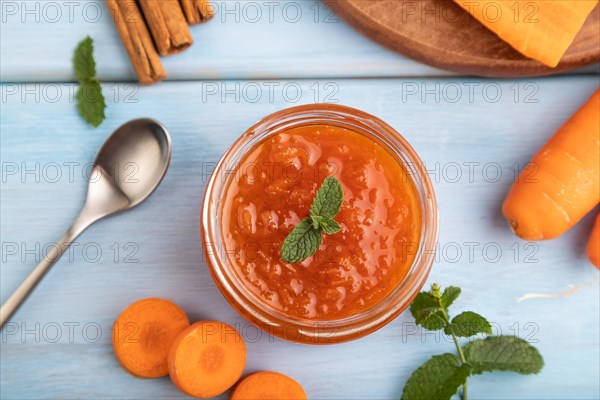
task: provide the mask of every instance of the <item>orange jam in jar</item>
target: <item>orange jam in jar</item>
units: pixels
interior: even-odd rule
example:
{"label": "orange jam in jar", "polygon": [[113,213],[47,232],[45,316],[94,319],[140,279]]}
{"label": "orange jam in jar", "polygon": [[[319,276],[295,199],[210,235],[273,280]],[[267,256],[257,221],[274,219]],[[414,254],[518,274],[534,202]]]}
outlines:
{"label": "orange jam in jar", "polygon": [[[251,321],[280,337],[299,342],[328,343],[347,340],[364,335],[388,322],[406,307],[421,288],[431,267],[432,251],[427,252],[425,244],[433,245],[437,232],[437,209],[430,182],[412,148],[389,126],[372,116],[346,107],[327,105],[312,105],[284,110],[260,122],[244,134],[220,162],[211,178],[203,206],[202,227],[205,254],[212,274],[220,289],[233,306]],[[325,235],[318,251],[304,261],[290,264],[281,260],[281,246],[287,235],[308,213],[317,191],[327,176],[336,176],[343,189],[343,204],[335,219],[343,229],[336,234]]]}
{"label": "orange jam in jar", "polygon": [[[235,178],[229,183],[223,205],[222,231],[230,262],[248,289],[268,305],[293,317],[323,320],[344,318],[353,315],[378,303],[396,288],[408,271],[415,257],[414,245],[420,239],[421,215],[417,191],[405,168],[380,144],[354,131],[335,126],[321,125],[308,125],[287,130],[270,137],[255,146],[241,161]],[[343,231],[332,235],[324,235],[320,249],[312,256],[302,262],[290,264],[280,260],[280,249],[285,238],[302,219],[309,216],[309,210],[317,190],[328,175],[334,175],[342,185],[344,196],[340,213],[335,217]]]}

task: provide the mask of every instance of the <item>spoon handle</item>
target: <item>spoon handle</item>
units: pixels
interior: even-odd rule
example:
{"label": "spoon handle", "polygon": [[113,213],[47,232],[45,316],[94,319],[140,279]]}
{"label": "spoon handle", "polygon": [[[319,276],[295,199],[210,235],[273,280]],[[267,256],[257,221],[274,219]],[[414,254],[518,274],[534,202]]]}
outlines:
{"label": "spoon handle", "polygon": [[0,308],[0,329],[13,313],[14,313],[45,274],[64,253],[69,246],[93,221],[83,223],[81,215],[49,252],[22,283],[4,303]]}

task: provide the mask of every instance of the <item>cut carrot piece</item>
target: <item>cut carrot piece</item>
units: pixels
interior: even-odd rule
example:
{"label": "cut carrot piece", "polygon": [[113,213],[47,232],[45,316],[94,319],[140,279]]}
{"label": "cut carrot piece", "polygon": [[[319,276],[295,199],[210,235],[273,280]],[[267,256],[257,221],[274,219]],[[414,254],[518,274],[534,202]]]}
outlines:
{"label": "cut carrot piece", "polygon": [[558,237],[573,226],[600,202],[600,89],[556,132],[556,133],[541,149],[521,173],[518,179],[513,185],[502,207],[502,211],[515,233],[520,237],[527,240],[543,240]]}
{"label": "cut carrot piece", "polygon": [[591,262],[595,266],[600,269],[600,212],[596,218],[595,223],[593,228],[588,242],[587,251],[588,257]]}
{"label": "cut carrot piece", "polygon": [[537,60],[550,67],[556,67],[562,57],[583,25],[586,19],[598,3],[598,0],[544,0],[538,1],[492,0],[453,0],[486,27],[525,56]]}
{"label": "cut carrot piece", "polygon": [[204,398],[214,397],[228,390],[240,377],[245,367],[246,353],[245,345],[242,337],[234,328],[224,323],[215,321],[201,321],[192,325],[181,333],[174,342],[169,353],[169,370],[172,381],[183,392],[193,397]]}
{"label": "cut carrot piece", "polygon": [[230,400],[305,400],[308,399],[305,392],[300,384],[288,376],[274,372],[263,371],[252,374],[246,377],[237,384],[230,397]]}
{"label": "cut carrot piece", "polygon": [[189,321],[184,311],[171,301],[157,298],[149,298],[135,302],[125,309],[117,319],[113,328],[112,338],[114,351],[117,359],[126,370],[135,376],[147,378],[154,378],[168,375],[168,355],[171,345],[180,332],[189,326]]}

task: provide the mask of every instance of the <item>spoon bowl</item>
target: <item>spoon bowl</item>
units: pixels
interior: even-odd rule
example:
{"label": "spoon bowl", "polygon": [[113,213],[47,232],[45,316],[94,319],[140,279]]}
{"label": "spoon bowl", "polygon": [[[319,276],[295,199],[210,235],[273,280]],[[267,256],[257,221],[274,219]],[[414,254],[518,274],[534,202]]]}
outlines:
{"label": "spoon bowl", "polygon": [[0,327],[7,321],[49,269],[61,256],[72,242],[88,227],[96,221],[109,215],[129,209],[141,203],[153,193],[165,175],[171,160],[171,140],[167,129],[157,121],[147,118],[143,118],[130,121],[121,126],[110,135],[98,152],[94,161],[88,187],[87,197],[80,213],[69,229],[24,281],[0,308]]}
{"label": "spoon bowl", "polygon": [[129,200],[128,208],[134,207],[146,199],[156,188],[166,173],[171,157],[171,140],[165,127],[157,121],[145,118],[130,121],[119,127],[106,141],[100,149],[94,161],[94,168],[101,167],[112,182]]}

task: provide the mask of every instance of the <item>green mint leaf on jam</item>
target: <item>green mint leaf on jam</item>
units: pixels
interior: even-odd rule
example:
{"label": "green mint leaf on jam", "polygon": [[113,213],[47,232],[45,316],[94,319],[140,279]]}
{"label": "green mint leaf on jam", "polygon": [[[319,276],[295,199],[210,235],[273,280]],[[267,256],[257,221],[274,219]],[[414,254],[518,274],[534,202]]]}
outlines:
{"label": "green mint leaf on jam", "polygon": [[320,217],[327,219],[332,219],[339,213],[343,199],[343,190],[340,183],[334,175],[325,179],[322,186],[317,192],[310,209],[310,214],[311,218]]}
{"label": "green mint leaf on jam", "polygon": [[492,334],[491,326],[485,318],[476,313],[467,311],[460,314],[453,318],[450,324],[446,325],[444,331],[448,336],[453,334],[458,337],[470,337],[482,333],[490,335]]}
{"label": "green mint leaf on jam", "polygon": [[401,400],[445,399],[450,399],[466,381],[472,370],[471,366],[467,364],[461,364],[458,358],[452,354],[447,353],[433,357],[412,373],[405,386],[402,395]]}
{"label": "green mint leaf on jam", "polygon": [[104,111],[106,107],[104,98],[102,92],[100,82],[96,77],[95,61],[93,57],[93,40],[88,36],[80,42],[75,50],[73,61],[74,69],[80,86],[79,87],[76,94],[77,108],[83,119],[95,127],[99,126],[105,118]]}
{"label": "green mint leaf on jam", "polygon": [[464,354],[467,361],[474,369],[474,373],[479,374],[486,371],[511,371],[523,374],[536,374],[540,372],[544,365],[543,359],[537,349],[524,340],[513,336],[491,336],[485,339],[478,339],[464,345]]}
{"label": "green mint leaf on jam", "polygon": [[[449,400],[462,385],[461,400],[467,400],[467,380],[469,376],[491,371],[511,371],[523,374],[536,374],[544,367],[544,361],[537,349],[524,340],[511,336],[492,336],[491,324],[482,316],[473,312],[463,312],[450,320],[449,308],[461,293],[461,288],[450,286],[442,291],[438,284],[433,284],[430,290],[419,293],[409,308],[417,324],[429,330],[443,330],[445,334],[451,337],[458,353],[458,357],[448,353],[432,358],[412,373],[405,385],[401,399],[405,400],[429,398],[443,400]],[[463,346],[458,342],[460,337],[468,338],[479,334],[490,335],[484,339],[475,339]]]}
{"label": "green mint leaf on jam", "polygon": [[312,224],[315,229],[321,229],[326,220],[327,219],[321,216],[316,216],[309,218]]}
{"label": "green mint leaf on jam", "polygon": [[314,228],[310,218],[304,218],[288,235],[283,244],[281,251],[281,257],[283,261],[291,263],[302,261],[309,257],[317,251],[321,244],[322,240],[322,235],[320,230]]}
{"label": "green mint leaf on jam", "polygon": [[285,262],[291,263],[303,261],[315,253],[319,248],[322,242],[322,234],[334,234],[339,232],[343,229],[333,218],[339,213],[343,199],[343,192],[340,182],[333,176],[325,179],[322,186],[318,189],[310,209],[310,217],[304,218],[288,235],[282,244],[281,253],[281,260]]}
{"label": "green mint leaf on jam", "polygon": [[337,222],[332,219],[326,218],[320,216],[316,216],[312,218],[312,224],[315,229],[321,229],[324,233],[329,234],[334,234],[342,230],[341,226]]}
{"label": "green mint leaf on jam", "polygon": [[320,225],[324,233],[329,234],[333,234],[338,233],[342,229],[340,225],[334,220],[330,219],[325,219],[327,220],[322,221]]}

